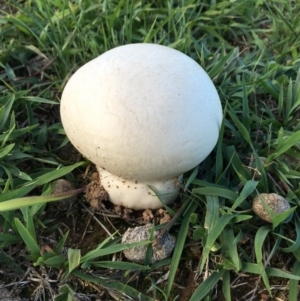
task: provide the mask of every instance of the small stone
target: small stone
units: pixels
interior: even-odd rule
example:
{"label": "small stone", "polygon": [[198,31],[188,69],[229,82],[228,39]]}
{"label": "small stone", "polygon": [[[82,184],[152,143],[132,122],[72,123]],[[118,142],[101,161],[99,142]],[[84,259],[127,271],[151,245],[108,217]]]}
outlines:
{"label": "small stone", "polygon": [[[75,190],[75,188],[73,184],[67,180],[63,179],[59,179],[55,182],[54,187],[52,193],[52,195],[63,193],[70,191]],[[76,203],[77,197],[78,196],[74,195],[57,202],[56,203],[57,206],[59,210],[68,210],[75,201]]]}
{"label": "small stone", "polygon": [[274,193],[266,194],[268,193],[263,193],[258,195],[254,198],[252,207],[257,216],[266,221],[270,223],[272,223],[272,221],[271,217],[265,208],[262,198],[270,208],[271,208],[275,215],[277,215],[286,211],[290,209],[290,205],[286,199],[285,199],[281,196]]}
{"label": "small stone", "polygon": [[[160,243],[153,248],[153,252],[152,256],[151,263],[154,263],[161,260],[169,257],[175,246],[176,238],[168,233],[167,233]],[[133,228],[129,228],[123,235],[122,239],[122,243],[130,243],[148,240],[150,236],[151,229],[153,225],[149,223],[145,225]],[[137,263],[143,263],[145,258],[147,249],[147,245],[131,248],[123,251],[126,258],[131,261]],[[160,232],[155,230],[154,237],[155,238],[158,236]]]}

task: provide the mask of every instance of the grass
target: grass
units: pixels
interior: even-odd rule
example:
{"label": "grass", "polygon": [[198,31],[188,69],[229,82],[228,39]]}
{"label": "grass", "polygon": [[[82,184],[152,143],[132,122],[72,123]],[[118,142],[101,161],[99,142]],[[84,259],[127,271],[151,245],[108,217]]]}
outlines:
{"label": "grass", "polygon": [[[0,227],[0,274],[1,286],[32,300],[95,300],[100,294],[104,300],[127,300],[216,300],[299,300],[300,260],[300,192],[299,188],[300,168],[300,120],[299,116],[300,94],[300,1],[261,0],[221,1],[206,0],[156,1],[102,1],[8,0],[0,3]],[[50,196],[54,180],[64,177],[79,187],[90,163],[83,158],[80,162],[61,155],[61,151],[69,145],[59,118],[59,102],[64,85],[77,68],[93,58],[116,46],[139,42],[148,42],[170,46],[185,53],[197,61],[207,72],[218,89],[224,111],[224,118],[218,143],[211,155],[194,171],[186,175],[181,202],[189,202],[171,231],[178,237],[172,258],[152,265],[140,265],[113,260],[129,245],[120,244],[120,235],[118,231],[110,236],[103,234],[95,247],[74,244],[63,222],[49,216],[47,202],[63,196]],[[286,216],[275,216],[271,225],[257,218],[251,208],[252,199],[259,193],[277,193],[288,199],[294,215],[285,223]],[[79,202],[76,206],[77,217],[82,208]],[[69,214],[61,213],[60,218],[67,220]],[[79,231],[85,232],[86,224],[81,224]],[[159,278],[168,274],[164,281],[158,282]],[[189,270],[189,281],[183,274]],[[47,274],[48,280],[42,277],[43,272]]]}

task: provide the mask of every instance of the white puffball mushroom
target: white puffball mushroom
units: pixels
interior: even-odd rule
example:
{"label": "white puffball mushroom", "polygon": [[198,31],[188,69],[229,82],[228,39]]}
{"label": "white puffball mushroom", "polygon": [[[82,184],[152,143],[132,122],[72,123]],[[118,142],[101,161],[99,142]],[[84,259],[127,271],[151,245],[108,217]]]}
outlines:
{"label": "white puffball mushroom", "polygon": [[205,159],[214,147],[218,139],[222,118],[222,109],[217,91],[208,75],[195,61],[184,54],[169,47],[152,44],[129,44],[108,51],[81,67],[70,79],[64,89],[61,101],[61,116],[64,129],[72,144],[84,155],[98,167],[101,183],[108,193],[111,201],[115,204],[138,210],[147,208],[152,209],[163,207],[159,199],[168,204],[174,201],[179,191],[178,181],[180,181],[183,173],[192,169]]}
{"label": "white puffball mushroom", "polygon": [[258,194],[253,200],[252,208],[256,215],[262,219],[270,223],[272,223],[272,219],[265,207],[263,201],[267,204],[274,213],[276,215],[277,215],[286,211],[290,209],[290,205],[288,201],[286,199],[279,195],[275,193],[261,193],[263,194]]}

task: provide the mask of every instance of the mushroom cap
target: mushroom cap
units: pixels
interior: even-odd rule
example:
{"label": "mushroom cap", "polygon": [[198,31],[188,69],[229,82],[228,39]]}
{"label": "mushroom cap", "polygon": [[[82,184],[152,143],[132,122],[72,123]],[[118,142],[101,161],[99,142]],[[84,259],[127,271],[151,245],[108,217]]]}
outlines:
{"label": "mushroom cap", "polygon": [[103,54],[81,67],[70,79],[64,89],[61,101],[61,118],[66,133],[73,145],[83,154],[98,166],[120,177],[145,182],[150,181],[171,179],[193,168],[206,158],[217,142],[222,118],[222,110],[219,97],[211,80],[204,70],[193,60],[181,52],[168,47],[152,44],[130,44],[115,48]]}

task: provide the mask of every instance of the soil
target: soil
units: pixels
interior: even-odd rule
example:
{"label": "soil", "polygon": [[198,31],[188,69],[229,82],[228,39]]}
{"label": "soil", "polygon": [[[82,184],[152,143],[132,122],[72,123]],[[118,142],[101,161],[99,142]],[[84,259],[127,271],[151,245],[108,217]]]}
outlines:
{"label": "soil", "polygon": [[[122,234],[130,227],[152,223],[156,225],[164,224],[170,221],[171,217],[164,209],[153,210],[135,211],[120,206],[116,206],[109,202],[108,194],[104,189],[99,182],[99,177],[97,172],[92,170],[88,178],[88,183],[84,198],[85,203],[94,216],[98,217],[107,229],[112,233],[116,231]],[[193,241],[191,231],[188,236],[185,249],[175,279],[172,293],[173,299],[177,296],[179,301],[188,301],[195,290],[204,278],[198,277],[196,272],[202,255],[202,248],[200,244]],[[79,208],[77,203],[74,207],[75,212],[69,211],[67,215],[68,219],[63,218],[64,223],[70,228],[75,229],[68,242],[70,247],[81,249],[83,254],[96,247],[103,239],[107,237],[107,232],[84,210]],[[286,283],[282,283],[282,278],[276,292],[276,285],[273,298],[271,298],[262,285],[261,278],[256,275],[247,275],[240,273],[231,273],[232,284],[232,301],[244,300],[263,301],[277,300],[276,296],[285,300],[284,293],[280,288],[287,288]],[[129,283],[139,291],[146,292],[151,286],[151,282],[147,275],[138,275],[136,282]],[[157,270],[155,274],[151,274],[152,281],[157,281],[160,277],[168,272],[169,266],[167,265]],[[222,292],[222,281],[216,286],[213,300],[225,301]],[[287,268],[284,262],[288,262],[288,259],[274,258],[274,265],[284,269]],[[246,239],[242,243],[248,246],[250,252],[253,241]],[[163,281],[157,286],[163,291],[167,281]],[[116,254],[118,260],[126,260],[123,254]],[[178,228],[176,225],[170,232],[176,236]],[[180,206],[180,199],[174,206]],[[75,219],[77,227],[73,225]],[[102,292],[103,296],[108,293]],[[151,292],[147,294],[151,297]],[[103,300],[112,300],[103,298]],[[164,300],[160,298],[156,300]]]}
{"label": "soil", "polygon": [[[85,193],[79,196],[48,204],[46,209],[46,213],[41,220],[48,221],[46,229],[40,228],[38,235],[42,252],[52,252],[56,247],[63,234],[70,231],[63,252],[66,256],[67,248],[80,249],[82,255],[95,248],[108,236],[115,233],[123,234],[128,228],[149,223],[165,226],[171,219],[170,215],[163,209],[153,210],[135,211],[119,206],[113,205],[110,201],[107,193],[99,182],[99,176],[95,168],[91,164],[84,172],[80,173],[76,178],[79,187],[86,186]],[[52,300],[51,297],[57,294],[60,286],[67,283],[71,288],[80,293],[74,300],[120,300],[112,292],[104,289],[98,285],[85,282],[75,277],[70,276],[66,281],[61,281],[63,270],[52,269],[41,266],[32,267],[27,259],[28,254],[25,250],[19,252],[21,246],[15,245],[8,252],[14,259],[14,254],[19,253],[18,264],[24,270],[16,272],[14,265],[0,270],[0,280],[3,284],[16,283],[14,287],[9,287],[9,292],[17,301],[19,296],[21,301],[30,300]],[[176,274],[170,300],[174,300],[177,295],[179,301],[188,301],[195,290],[204,279],[196,273],[202,253],[201,244],[194,241],[190,230],[180,264]],[[232,301],[249,300],[255,301],[286,300],[284,289],[287,289],[287,283],[274,280],[274,295],[272,300],[261,284],[261,277],[248,275],[232,273]],[[129,284],[145,294],[151,286],[152,281],[156,282],[168,273],[170,266],[167,264],[148,274],[130,272],[125,277],[123,272],[104,269],[97,271],[104,277],[116,279]],[[74,189],[74,185],[65,179],[60,179],[54,193],[64,192]],[[225,301],[222,292],[222,280],[214,289],[213,300]],[[273,258],[272,266],[290,269],[285,263],[289,262],[287,258]],[[246,238],[242,243],[244,249],[249,250],[249,257],[251,255],[254,242]],[[114,254],[114,260],[127,261],[122,253]],[[179,228],[176,224],[169,232],[176,237]],[[167,278],[156,285],[163,291],[166,284]],[[179,207],[181,203],[179,198],[174,205],[175,212]],[[155,300],[165,300],[159,292]],[[74,159],[78,158],[74,152]],[[27,284],[21,286],[22,281]],[[151,296],[151,291],[146,294]],[[280,299],[274,299],[276,295]]]}
{"label": "soil", "polygon": [[[50,252],[55,249],[59,240],[68,229],[69,235],[63,252],[67,253],[67,248],[80,249],[82,255],[95,248],[108,236],[107,230],[110,234],[118,231],[121,235],[130,227],[145,224],[151,222],[156,224],[167,223],[170,219],[169,214],[163,209],[154,210],[134,211],[112,205],[108,199],[108,195],[98,181],[98,174],[92,169],[86,176],[81,175],[78,181],[81,185],[87,184],[85,195],[79,196],[66,206],[49,204],[46,210],[46,215],[42,219],[50,221],[47,225],[48,229],[40,229],[39,236],[39,241],[43,252]],[[27,282],[24,286],[17,284],[11,288],[10,294],[21,300],[51,300],[49,296],[57,294],[59,288],[64,282],[82,295],[75,300],[119,300],[112,293],[95,284],[87,283],[75,277],[70,277],[65,281],[61,283],[62,271],[39,266],[28,266],[27,254],[25,250],[19,253],[20,262],[17,263],[24,269],[22,273],[17,274],[13,267],[2,269],[0,273],[0,280],[5,284]],[[181,261],[176,275],[172,292],[172,300],[177,296],[179,301],[188,301],[195,290],[204,278],[198,277],[196,273],[202,252],[201,244],[193,242],[191,230],[188,236]],[[274,299],[274,296],[284,296],[282,289],[287,287],[281,278],[278,283],[274,282],[275,292],[273,299],[268,294],[261,285],[261,279],[256,276],[232,273],[232,300],[251,300],[255,301],[262,300],[287,300],[283,298],[279,299]],[[140,291],[146,293],[151,286],[152,281],[156,282],[169,271],[169,265],[166,265],[149,274],[135,273],[131,272],[126,276],[120,271],[102,270],[98,271],[102,276],[120,280],[131,285]],[[221,291],[221,280],[214,290],[213,300],[225,301]],[[274,258],[273,265],[286,269],[287,258]],[[115,260],[126,260],[123,254],[119,253],[114,256]],[[171,228],[171,234],[177,236],[178,225]],[[163,290],[166,284],[166,280],[156,285]],[[20,246],[16,245],[10,252],[19,252]],[[249,244],[250,251],[252,242],[245,239],[244,244]],[[156,300],[165,300],[159,293]],[[146,294],[151,296],[151,291]],[[180,199],[176,205],[180,204]]]}

